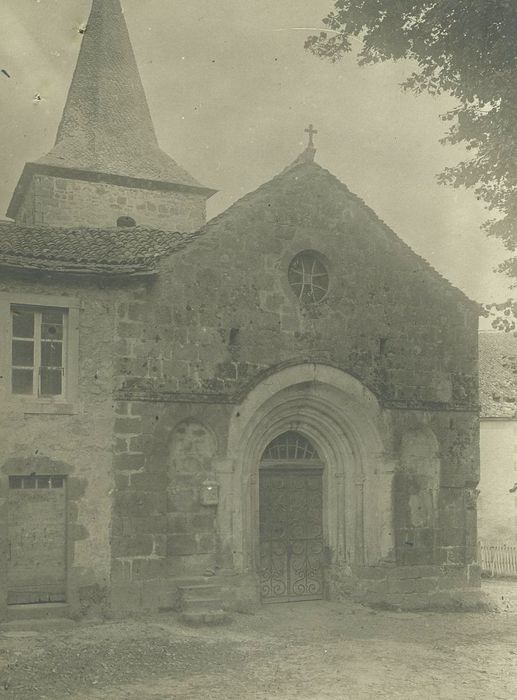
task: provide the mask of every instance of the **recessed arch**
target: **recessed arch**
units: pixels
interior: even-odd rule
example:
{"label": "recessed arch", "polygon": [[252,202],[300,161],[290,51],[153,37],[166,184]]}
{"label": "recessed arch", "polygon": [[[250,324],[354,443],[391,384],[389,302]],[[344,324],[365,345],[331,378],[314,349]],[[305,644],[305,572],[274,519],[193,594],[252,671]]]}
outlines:
{"label": "recessed arch", "polygon": [[381,409],[374,395],[352,376],[332,367],[315,364],[302,364],[282,369],[256,386],[234,410],[230,425],[229,452],[234,458],[234,495],[233,562],[236,571],[252,573],[257,570],[258,530],[258,467],[265,449],[275,438],[287,431],[295,431],[306,437],[315,448],[324,466],[324,528],[330,564],[337,567],[377,563],[393,556],[393,542],[391,484],[394,468],[385,453],[391,453],[387,446],[386,430]]}

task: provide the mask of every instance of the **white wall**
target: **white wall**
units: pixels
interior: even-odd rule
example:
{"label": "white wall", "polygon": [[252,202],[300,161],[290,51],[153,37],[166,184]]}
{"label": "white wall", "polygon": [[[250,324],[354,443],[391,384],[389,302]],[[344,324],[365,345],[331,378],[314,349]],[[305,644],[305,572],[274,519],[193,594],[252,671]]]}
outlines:
{"label": "white wall", "polygon": [[478,504],[478,527],[479,539],[487,543],[504,542],[517,542],[517,494],[508,492],[517,481],[517,420],[491,419],[482,419],[480,439],[481,473],[479,488],[480,492]]}

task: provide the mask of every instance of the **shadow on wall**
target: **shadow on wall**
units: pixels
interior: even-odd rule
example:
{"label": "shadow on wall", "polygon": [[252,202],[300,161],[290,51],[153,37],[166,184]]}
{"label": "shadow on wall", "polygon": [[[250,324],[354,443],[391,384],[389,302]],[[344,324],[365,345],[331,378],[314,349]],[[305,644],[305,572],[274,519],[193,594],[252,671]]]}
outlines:
{"label": "shadow on wall", "polygon": [[401,564],[410,565],[434,562],[438,533],[438,501],[440,482],[440,462],[438,454],[438,443],[432,430],[428,428],[417,428],[403,434],[400,447],[400,469],[394,476],[394,510],[396,538],[397,561]]}

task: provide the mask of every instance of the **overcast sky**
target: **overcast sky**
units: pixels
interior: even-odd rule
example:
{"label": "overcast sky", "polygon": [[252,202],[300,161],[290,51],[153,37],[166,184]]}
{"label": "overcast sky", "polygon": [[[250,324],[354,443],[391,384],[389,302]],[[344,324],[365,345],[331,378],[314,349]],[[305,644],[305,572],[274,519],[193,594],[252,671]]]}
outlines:
{"label": "overcast sky", "polygon": [[[202,183],[221,191],[210,202],[210,217],[282,170],[306,145],[305,127],[312,121],[318,130],[316,159],[369,204],[414,250],[428,259],[450,281],[480,302],[507,298],[507,279],[491,271],[506,254],[497,241],[488,241],[479,228],[487,213],[471,193],[438,186],[434,177],[444,166],[456,163],[464,154],[460,148],[443,147],[437,142],[446,129],[438,116],[454,104],[447,98],[416,97],[402,93],[399,85],[411,68],[405,62],[358,68],[352,55],[336,65],[319,60],[302,49],[307,27],[318,27],[332,0],[121,0],[161,146]],[[91,0],[0,0],[0,66],[9,72],[11,80],[0,73],[1,130],[0,135],[0,218],[4,213],[25,161],[36,159],[51,149],[80,45],[79,27],[87,19]],[[32,101],[37,92],[43,100]]]}

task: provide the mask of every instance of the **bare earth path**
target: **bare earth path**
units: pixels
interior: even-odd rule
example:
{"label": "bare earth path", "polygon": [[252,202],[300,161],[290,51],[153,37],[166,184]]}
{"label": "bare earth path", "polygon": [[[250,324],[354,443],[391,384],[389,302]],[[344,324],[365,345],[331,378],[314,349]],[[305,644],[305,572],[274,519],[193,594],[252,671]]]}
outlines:
{"label": "bare earth path", "polygon": [[180,625],[171,614],[136,621],[77,624],[4,625],[0,627],[0,697],[9,700],[60,700],[67,697],[81,700],[219,700],[316,699],[411,698],[512,699],[517,697],[517,584],[489,584],[491,595],[501,603],[502,612],[489,614],[375,613],[358,605],[317,602],[265,606],[254,615],[236,615],[232,624],[222,628],[191,629]]}

